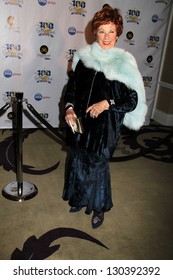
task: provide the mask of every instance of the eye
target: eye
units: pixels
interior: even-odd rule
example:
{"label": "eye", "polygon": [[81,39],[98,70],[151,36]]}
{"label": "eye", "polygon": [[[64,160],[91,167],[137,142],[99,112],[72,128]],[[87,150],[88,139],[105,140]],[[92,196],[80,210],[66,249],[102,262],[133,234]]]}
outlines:
{"label": "eye", "polygon": [[106,33],[102,30],[98,30],[98,34],[102,35]]}

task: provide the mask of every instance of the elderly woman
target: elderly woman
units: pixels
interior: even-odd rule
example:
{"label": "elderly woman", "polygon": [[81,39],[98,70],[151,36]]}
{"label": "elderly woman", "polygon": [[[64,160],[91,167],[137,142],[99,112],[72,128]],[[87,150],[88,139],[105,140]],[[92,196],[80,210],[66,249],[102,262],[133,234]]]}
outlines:
{"label": "elderly woman", "polygon": [[[132,130],[137,130],[143,125],[147,109],[145,101],[145,92],[142,78],[137,66],[135,58],[128,52],[122,49],[115,47],[117,41],[123,30],[123,19],[118,9],[114,9],[106,5],[103,9],[95,14],[92,21],[92,30],[95,36],[96,40],[92,45],[87,45],[75,53],[72,66],[73,71],[70,76],[65,95],[65,119],[68,125],[67,132],[67,143],[70,147],[69,155],[67,165],[63,195],[63,199],[69,201],[70,208],[70,212],[78,212],[85,206],[85,213],[89,214],[93,212],[91,223],[93,228],[97,228],[104,222],[104,213],[110,210],[113,206],[111,192],[109,161],[115,149],[120,134],[120,130],[123,124]],[[83,134],[81,131],[75,132],[75,127],[76,119],[80,117],[83,128]]]}

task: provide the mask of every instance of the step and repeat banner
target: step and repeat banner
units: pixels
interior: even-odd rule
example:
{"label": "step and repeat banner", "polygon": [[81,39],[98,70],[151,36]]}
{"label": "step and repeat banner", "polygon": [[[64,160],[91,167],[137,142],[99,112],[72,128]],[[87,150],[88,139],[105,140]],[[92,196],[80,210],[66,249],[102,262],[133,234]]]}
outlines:
{"label": "step and repeat banner", "polygon": [[[63,95],[65,87],[67,83],[67,72],[70,68],[73,55],[76,50],[86,44],[91,43],[94,39],[90,32],[90,22],[95,12],[101,9],[104,4],[108,4],[112,6],[120,9],[124,19],[124,32],[117,43],[117,47],[123,48],[132,53],[135,57],[142,75],[146,91],[147,101],[149,110],[146,119],[146,124],[149,124],[153,106],[160,65],[171,4],[171,0],[114,0],[110,1],[94,0],[77,1],[63,0],[0,0],[0,108],[1,108],[14,97],[16,92],[23,92],[23,106],[24,110],[23,125],[24,128],[30,128],[35,127],[34,118],[27,117],[27,102],[31,104],[45,120],[55,127],[61,126],[63,122]],[[9,108],[0,118],[0,128],[12,128],[12,121],[8,118]]]}

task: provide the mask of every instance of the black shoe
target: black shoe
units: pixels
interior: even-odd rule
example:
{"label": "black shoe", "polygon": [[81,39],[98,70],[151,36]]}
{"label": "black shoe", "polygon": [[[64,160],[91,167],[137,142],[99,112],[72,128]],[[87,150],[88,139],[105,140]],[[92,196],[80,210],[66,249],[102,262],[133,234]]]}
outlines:
{"label": "black shoe", "polygon": [[91,221],[92,223],[92,227],[95,229],[101,226],[104,220],[104,212],[99,213],[95,212],[94,213]]}
{"label": "black shoe", "polygon": [[81,207],[71,207],[69,211],[69,212],[74,213],[74,212],[78,212],[83,208]]}

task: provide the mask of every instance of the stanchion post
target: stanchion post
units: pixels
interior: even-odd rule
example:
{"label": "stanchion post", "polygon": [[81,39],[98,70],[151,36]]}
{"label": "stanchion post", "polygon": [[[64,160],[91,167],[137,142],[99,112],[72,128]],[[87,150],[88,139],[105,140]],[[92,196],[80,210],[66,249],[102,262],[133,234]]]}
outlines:
{"label": "stanchion post", "polygon": [[17,157],[16,164],[17,170],[16,175],[18,186],[18,196],[22,196],[23,192],[23,173],[22,169],[23,163],[23,148],[22,141],[23,141],[22,137],[22,133],[23,121],[22,117],[23,111],[23,93],[21,92],[16,92],[16,100],[17,104],[16,109],[16,120],[17,124],[16,131],[16,149]]}
{"label": "stanchion post", "polygon": [[15,140],[16,164],[16,177],[17,181],[10,182],[10,183],[5,186],[4,187],[2,191],[3,196],[8,199],[15,201],[21,201],[30,199],[37,195],[38,191],[37,187],[33,184],[32,183],[27,181],[23,181],[23,132],[23,93],[21,92],[16,92],[16,96],[13,100],[13,116],[15,116],[15,120],[13,122],[13,132],[15,129]]}

